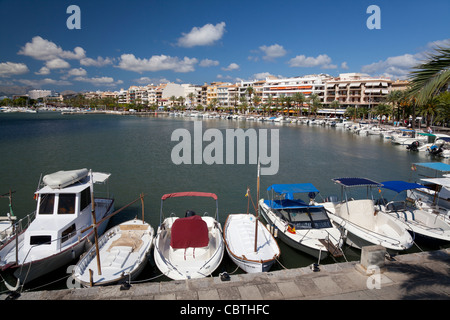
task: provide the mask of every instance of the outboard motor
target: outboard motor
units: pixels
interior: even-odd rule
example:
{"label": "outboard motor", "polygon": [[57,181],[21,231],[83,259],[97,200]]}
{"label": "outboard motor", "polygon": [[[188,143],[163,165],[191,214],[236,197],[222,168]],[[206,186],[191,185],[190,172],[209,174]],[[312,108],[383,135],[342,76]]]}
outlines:
{"label": "outboard motor", "polygon": [[189,210],[187,210],[185,214],[185,217],[189,217],[194,216],[196,215],[195,211]]}
{"label": "outboard motor", "polygon": [[443,152],[443,145],[437,146],[438,145],[433,145],[430,149],[429,153],[432,155],[438,155]]}
{"label": "outboard motor", "polygon": [[412,151],[418,151],[419,143],[418,141],[414,141],[414,142],[407,146],[406,149]]}

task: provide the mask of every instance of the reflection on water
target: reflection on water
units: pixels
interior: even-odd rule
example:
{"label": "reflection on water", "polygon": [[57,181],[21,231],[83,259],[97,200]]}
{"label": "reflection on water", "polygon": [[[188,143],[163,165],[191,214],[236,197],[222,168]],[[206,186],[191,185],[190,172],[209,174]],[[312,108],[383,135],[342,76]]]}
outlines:
{"label": "reflection on water", "polygon": [[[9,189],[16,190],[13,199],[14,213],[21,218],[35,209],[33,194],[37,187],[40,176],[57,171],[85,168],[112,173],[108,189],[115,195],[117,209],[135,199],[143,192],[147,194],[145,201],[145,218],[156,229],[160,221],[160,199],[163,194],[184,191],[196,191],[211,192],[218,195],[220,223],[224,223],[228,214],[247,212],[246,187],[251,189],[252,198],[256,201],[256,165],[248,164],[248,153],[246,164],[222,165],[174,165],[171,160],[171,151],[178,142],[170,141],[173,131],[180,128],[188,129],[193,135],[194,122],[192,118],[122,116],[110,115],[62,115],[55,113],[40,113],[36,114],[0,114],[0,149],[2,153],[2,164],[0,168],[0,193],[6,193]],[[330,179],[340,177],[366,177],[378,181],[398,179],[407,181],[412,178],[411,163],[430,161],[427,155],[405,151],[405,146],[396,146],[378,136],[359,136],[339,128],[293,124],[281,124],[231,120],[209,119],[202,122],[203,132],[210,128],[220,129],[224,134],[226,129],[279,129],[279,169],[276,175],[261,176],[261,197],[266,197],[266,188],[275,183],[312,183],[318,188],[323,198],[333,194],[340,195],[340,190]],[[196,210],[196,213],[213,215],[215,210],[214,200],[208,201],[169,199],[167,203],[167,215],[173,212],[180,216],[188,209]],[[281,253],[280,263],[287,268],[306,266],[316,261],[279,242]],[[140,204],[137,204],[114,217],[112,224],[140,214]],[[233,272],[236,268],[225,254],[224,263],[216,272]],[[359,259],[359,252],[346,247],[345,254],[349,260]],[[158,274],[158,270],[150,265],[140,278],[148,278]],[[0,203],[0,210],[7,212],[9,203],[5,200]],[[273,269],[279,269],[283,267],[278,264]],[[210,143],[203,141],[203,148]],[[331,258],[323,263],[334,262]]]}

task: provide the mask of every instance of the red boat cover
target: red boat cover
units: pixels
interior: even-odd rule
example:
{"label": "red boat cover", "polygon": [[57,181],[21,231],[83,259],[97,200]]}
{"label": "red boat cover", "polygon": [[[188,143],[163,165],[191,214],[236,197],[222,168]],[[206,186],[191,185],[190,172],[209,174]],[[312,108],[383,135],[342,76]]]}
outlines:
{"label": "red boat cover", "polygon": [[181,197],[196,197],[194,196],[201,197],[211,197],[215,200],[217,200],[218,199],[216,194],[212,193],[198,192],[177,192],[179,193],[175,193],[167,194],[163,195],[161,199],[164,200],[168,199],[166,198]]}
{"label": "red boat cover", "polygon": [[175,220],[172,227],[171,244],[170,244],[173,249],[183,249],[191,247],[195,248],[200,247],[204,247],[208,245],[209,241],[208,232],[208,228],[206,222],[202,220],[201,216],[190,216],[192,217],[180,218]]}

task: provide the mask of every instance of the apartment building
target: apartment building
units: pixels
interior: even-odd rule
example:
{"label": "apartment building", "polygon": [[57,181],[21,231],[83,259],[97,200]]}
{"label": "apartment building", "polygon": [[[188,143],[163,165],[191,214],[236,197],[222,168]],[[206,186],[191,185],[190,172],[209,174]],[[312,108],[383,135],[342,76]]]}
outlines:
{"label": "apartment building", "polygon": [[270,95],[274,100],[282,96],[292,97],[297,93],[303,93],[307,97],[315,93],[319,98],[322,103],[325,98],[325,90],[326,82],[332,79],[332,77],[326,74],[320,74],[318,75],[308,75],[300,77],[285,78],[279,79],[271,78],[267,78],[263,86],[262,103],[266,103]]}
{"label": "apartment building", "polygon": [[357,73],[346,73],[344,74],[340,74],[339,77],[327,81],[324,99],[324,107],[328,106],[335,100],[339,102],[341,108],[345,108],[349,106],[356,107],[373,107],[385,101],[386,97],[392,89],[392,81],[387,78],[373,78],[363,74]]}

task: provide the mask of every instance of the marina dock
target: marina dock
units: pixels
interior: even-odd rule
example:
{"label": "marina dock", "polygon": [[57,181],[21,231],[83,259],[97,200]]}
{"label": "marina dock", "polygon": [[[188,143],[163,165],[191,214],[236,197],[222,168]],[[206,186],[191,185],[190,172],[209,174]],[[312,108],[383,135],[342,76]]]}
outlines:
{"label": "marina dock", "polygon": [[[128,290],[121,290],[120,285],[77,289],[70,289],[50,291],[22,292],[16,300],[187,300],[191,301],[214,300],[219,301],[266,300],[392,300],[450,300],[450,248],[440,250],[401,255],[396,256],[393,260],[385,260],[385,266],[380,272],[369,275],[361,271],[359,261],[332,264],[319,266],[320,271],[314,271],[309,267],[282,270],[265,273],[230,275],[229,281],[222,281],[220,277],[214,277],[177,281],[137,283],[132,285]],[[0,297],[4,301],[9,296],[5,294]]]}

